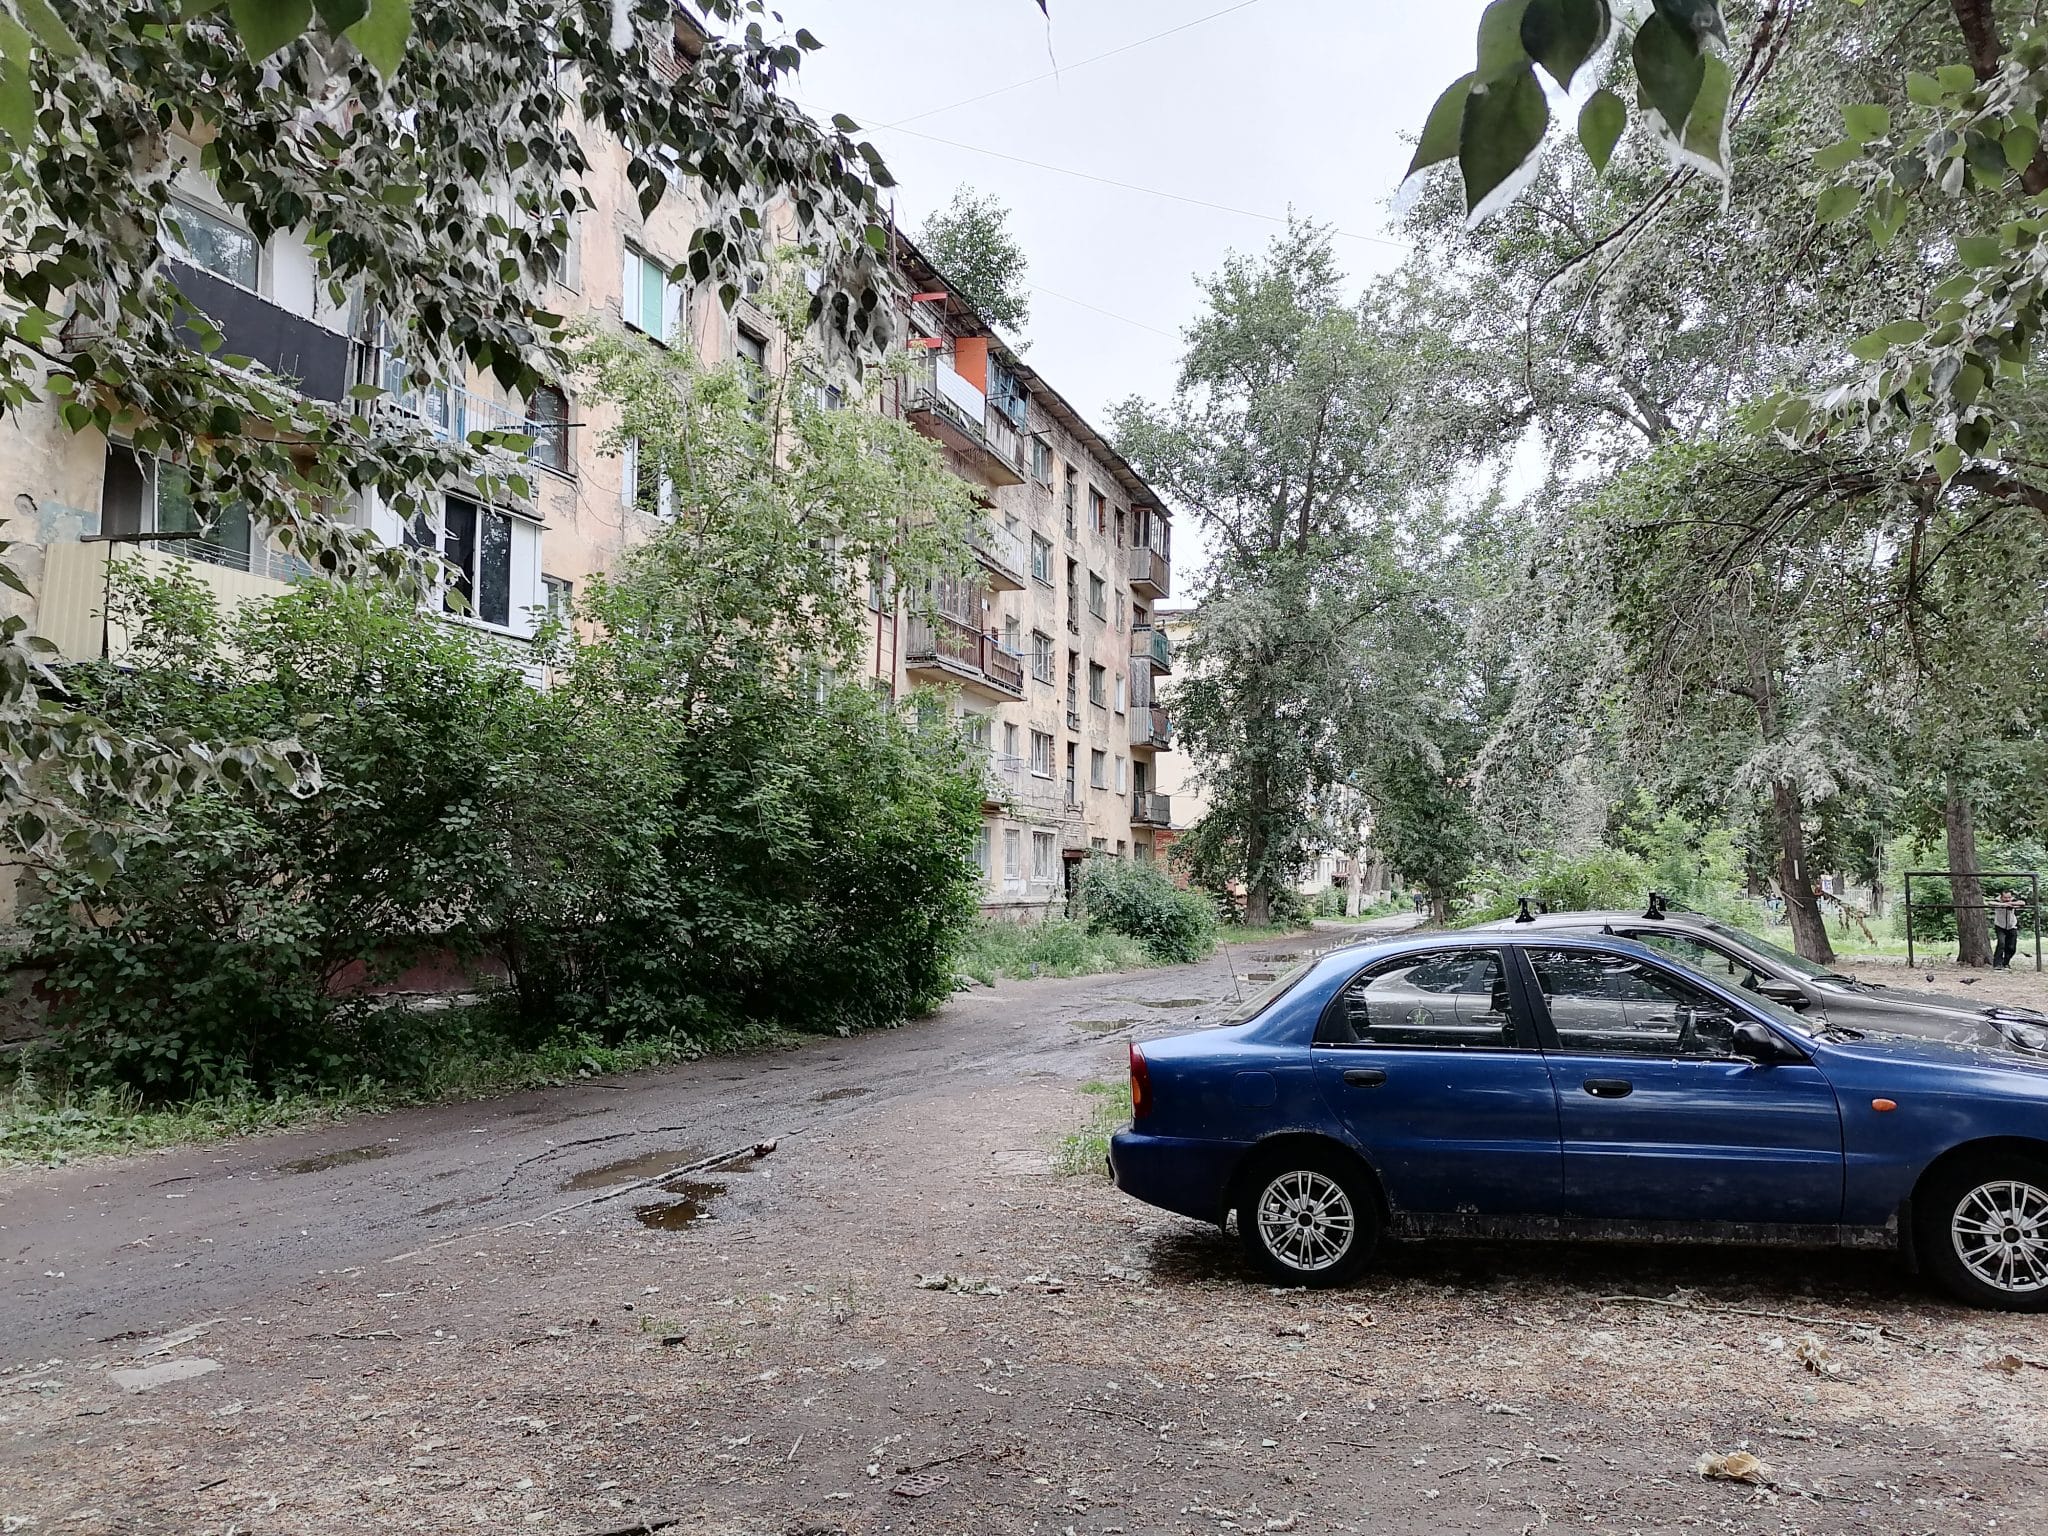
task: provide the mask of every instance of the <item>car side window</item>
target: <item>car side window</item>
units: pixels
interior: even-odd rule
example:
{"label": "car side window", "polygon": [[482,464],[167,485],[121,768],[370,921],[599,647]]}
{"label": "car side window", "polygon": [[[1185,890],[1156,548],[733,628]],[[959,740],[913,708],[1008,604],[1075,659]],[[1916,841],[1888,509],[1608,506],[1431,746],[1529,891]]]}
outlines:
{"label": "car side window", "polygon": [[1519,1047],[1501,954],[1491,949],[1456,948],[1404,955],[1375,965],[1352,979],[1336,998],[1321,1035],[1324,1043],[1446,1049],[1498,1049]]}
{"label": "car side window", "polygon": [[1561,1049],[1569,1053],[1705,1059],[1730,1057],[1737,1011],[1704,989],[1640,960],[1589,951],[1526,949]]}
{"label": "car side window", "polygon": [[1633,939],[1663,953],[1712,978],[1734,986],[1753,987],[1755,979],[1749,967],[1725,952],[1688,935],[1672,932],[1638,932],[1627,934]]}

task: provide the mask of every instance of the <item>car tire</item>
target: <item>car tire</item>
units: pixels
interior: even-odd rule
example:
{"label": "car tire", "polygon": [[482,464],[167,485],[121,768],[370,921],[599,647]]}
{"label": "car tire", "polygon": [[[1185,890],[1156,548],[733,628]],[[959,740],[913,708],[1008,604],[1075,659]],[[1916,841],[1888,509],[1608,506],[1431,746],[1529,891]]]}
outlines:
{"label": "car tire", "polygon": [[2048,1312],[2048,1160],[2014,1155],[1972,1161],[1938,1171],[1915,1196],[1916,1246],[1921,1263],[1949,1294],[1972,1306],[2018,1312]]}
{"label": "car tire", "polygon": [[1333,1287],[1351,1282],[1370,1260],[1379,1240],[1381,1223],[1377,1199],[1369,1181],[1356,1164],[1340,1155],[1307,1148],[1261,1157],[1242,1178],[1236,1211],[1240,1237],[1253,1264],[1274,1283],[1288,1286]]}

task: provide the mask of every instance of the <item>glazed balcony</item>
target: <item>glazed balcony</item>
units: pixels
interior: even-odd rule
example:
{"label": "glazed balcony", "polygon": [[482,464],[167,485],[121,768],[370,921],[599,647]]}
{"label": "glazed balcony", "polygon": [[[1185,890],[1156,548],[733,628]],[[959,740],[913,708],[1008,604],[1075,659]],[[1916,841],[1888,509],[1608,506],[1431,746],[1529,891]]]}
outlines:
{"label": "glazed balcony", "polygon": [[1026,479],[1026,456],[1022,437],[1002,412],[989,406],[983,393],[959,375],[943,356],[931,352],[905,383],[904,414],[916,428],[952,451],[980,480],[991,486],[1022,485]]}
{"label": "glazed balcony", "polygon": [[1029,556],[1024,541],[1016,532],[1002,526],[988,525],[975,527],[969,534],[969,541],[980,563],[990,576],[989,586],[996,591],[1020,591],[1025,590]]}
{"label": "glazed balcony", "polygon": [[[348,398],[350,344],[348,338],[199,267],[172,259],[164,269],[174,287],[219,329],[223,343],[214,357],[245,356],[279,377],[291,380],[305,396],[338,403]],[[184,332],[197,345],[197,332]]]}
{"label": "glazed balcony", "polygon": [[972,625],[946,614],[912,617],[909,623],[904,665],[915,681],[960,687],[963,691],[1001,701],[1021,700],[1024,693],[1023,657],[1003,648],[997,637],[978,632]]}

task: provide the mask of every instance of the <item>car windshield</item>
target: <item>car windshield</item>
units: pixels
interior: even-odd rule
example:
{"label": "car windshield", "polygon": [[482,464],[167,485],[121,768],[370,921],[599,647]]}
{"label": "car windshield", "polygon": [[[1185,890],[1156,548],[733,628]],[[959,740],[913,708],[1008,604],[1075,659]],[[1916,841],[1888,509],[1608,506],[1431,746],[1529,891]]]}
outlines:
{"label": "car windshield", "polygon": [[1709,921],[1703,925],[1713,933],[1768,957],[1795,973],[1809,978],[1843,980],[1851,979],[1745,930],[1739,930],[1717,922]]}
{"label": "car windshield", "polygon": [[[1318,957],[1309,956],[1280,971],[1276,977],[1253,992],[1244,992],[1237,1003],[1222,1021],[1225,1026],[1247,1023],[1259,1015],[1293,988],[1307,973]],[[1243,987],[1242,977],[1236,984]]]}

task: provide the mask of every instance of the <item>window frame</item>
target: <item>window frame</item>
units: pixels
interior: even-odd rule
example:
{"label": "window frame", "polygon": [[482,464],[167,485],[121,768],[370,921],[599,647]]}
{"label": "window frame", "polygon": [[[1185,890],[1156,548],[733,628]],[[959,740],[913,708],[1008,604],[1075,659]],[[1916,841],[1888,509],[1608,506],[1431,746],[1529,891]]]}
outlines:
{"label": "window frame", "polygon": [[167,223],[176,224],[179,211],[194,216],[249,241],[252,253],[252,276],[249,282],[219,271],[201,260],[180,234],[173,235],[174,245],[169,253],[173,259],[252,295],[263,297],[263,282],[265,275],[265,247],[248,228],[229,215],[209,208],[190,197],[172,195],[165,216]]}
{"label": "window frame", "polygon": [[[664,347],[671,345],[672,337],[680,340],[684,332],[681,288],[671,276],[671,265],[650,253],[644,246],[629,238],[625,241],[621,272],[620,318],[624,325]],[[644,298],[645,273],[642,268],[653,268],[659,279],[660,330],[650,330],[645,323]],[[639,281],[630,286],[625,279],[628,266]],[[628,286],[639,287],[639,294],[633,295],[629,313]]]}
{"label": "window frame", "polygon": [[[1318,1017],[1311,1045],[1313,1049],[1502,1055],[1546,1054],[1526,993],[1527,984],[1516,946],[1496,943],[1449,943],[1382,957],[1353,971],[1332,991]],[[1452,953],[1492,953],[1502,968],[1508,993],[1510,1015],[1515,1027],[1517,1044],[1459,1045],[1455,1046],[1338,1039],[1339,1030],[1348,1032],[1348,1024],[1340,1020],[1346,993],[1363,977],[1397,966],[1413,968],[1426,957]]]}
{"label": "window frame", "polygon": [[[525,402],[525,429],[534,442],[527,454],[528,461],[539,467],[568,478],[575,478],[574,460],[571,450],[571,402],[566,390],[556,383],[544,383],[536,386]],[[535,413],[536,402],[549,395],[561,403],[559,420],[541,417]],[[540,452],[545,441],[555,444],[556,460],[552,462]]]}

